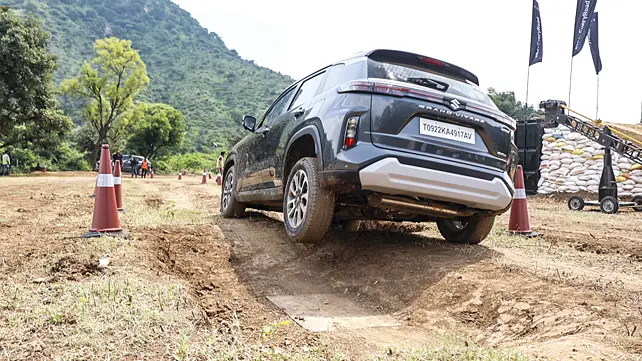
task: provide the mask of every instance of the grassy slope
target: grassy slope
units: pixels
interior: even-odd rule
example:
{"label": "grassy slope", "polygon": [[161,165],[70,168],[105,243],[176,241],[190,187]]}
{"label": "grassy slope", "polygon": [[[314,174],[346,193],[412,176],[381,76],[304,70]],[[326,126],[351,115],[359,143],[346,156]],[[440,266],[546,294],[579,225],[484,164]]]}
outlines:
{"label": "grassy slope", "polygon": [[[221,142],[236,131],[242,114],[260,114],[293,79],[243,59],[233,50],[228,49],[218,35],[210,33],[185,11],[169,0],[72,0],[8,0],[3,3],[21,12],[33,12],[41,18],[46,29],[54,34],[50,50],[58,56],[60,67],[56,75],[58,82],[76,75],[83,62],[93,56],[92,45],[95,40],[111,35],[131,40],[147,65],[152,84],[142,98],[149,101],[165,102],[184,112],[189,128],[188,143],[197,150],[206,150],[215,142]],[[82,123],[81,112],[72,110],[76,124]]]}

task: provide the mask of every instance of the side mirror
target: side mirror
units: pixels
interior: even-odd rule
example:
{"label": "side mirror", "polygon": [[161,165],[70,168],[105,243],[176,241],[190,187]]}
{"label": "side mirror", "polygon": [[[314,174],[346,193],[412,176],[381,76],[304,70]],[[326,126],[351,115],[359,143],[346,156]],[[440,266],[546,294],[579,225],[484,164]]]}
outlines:
{"label": "side mirror", "polygon": [[256,123],[256,119],[255,117],[246,115],[246,116],[243,117],[243,122],[242,120],[243,127],[249,131],[253,132],[255,131]]}

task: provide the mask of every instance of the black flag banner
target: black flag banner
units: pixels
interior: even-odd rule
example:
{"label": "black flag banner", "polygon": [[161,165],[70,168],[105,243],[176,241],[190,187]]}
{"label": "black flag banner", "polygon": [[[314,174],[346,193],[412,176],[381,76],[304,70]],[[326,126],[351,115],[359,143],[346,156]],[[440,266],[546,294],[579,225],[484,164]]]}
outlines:
{"label": "black flag banner", "polygon": [[578,0],[576,11],[573,44],[573,56],[577,55],[583,48],[587,35],[589,27],[596,5],[597,0]]}
{"label": "black flag banner", "polygon": [[599,13],[595,12],[592,17],[589,29],[588,37],[589,39],[589,44],[595,68],[596,74],[598,74],[602,69],[602,64],[599,50],[598,23],[598,14]]}
{"label": "black flag banner", "polygon": [[543,47],[542,28],[540,12],[539,5],[537,0],[533,0],[532,22],[530,55],[529,62],[529,66],[530,66],[536,63],[542,62],[543,56]]}

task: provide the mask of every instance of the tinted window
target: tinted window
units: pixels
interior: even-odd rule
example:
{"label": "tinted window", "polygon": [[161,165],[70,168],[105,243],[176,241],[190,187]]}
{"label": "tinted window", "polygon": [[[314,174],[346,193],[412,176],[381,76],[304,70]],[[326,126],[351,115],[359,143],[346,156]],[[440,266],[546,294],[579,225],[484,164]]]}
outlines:
{"label": "tinted window", "polygon": [[462,80],[455,79],[427,68],[418,68],[411,65],[386,62],[381,62],[370,59],[368,62],[368,78],[375,78],[392,80],[411,83],[417,85],[423,85],[432,89],[439,90],[451,94],[464,97],[486,105],[496,109],[496,105],[479,87],[472,83]]}
{"label": "tinted window", "polygon": [[302,105],[307,104],[315,95],[323,77],[323,73],[321,73],[305,81],[299,89],[290,108],[291,109],[295,109]]}
{"label": "tinted window", "polygon": [[324,86],[322,92],[332,89],[339,85],[343,83],[341,76],[345,67],[344,64],[338,64],[333,66],[326,71],[326,76]]}
{"label": "tinted window", "polygon": [[366,67],[364,61],[360,61],[349,65],[344,67],[341,78],[341,83],[362,79],[366,78]]}
{"label": "tinted window", "polygon": [[267,125],[272,125],[273,121],[285,112],[296,87],[291,89],[285,93],[283,95],[274,105],[269,111],[264,118],[264,122],[267,122]]}

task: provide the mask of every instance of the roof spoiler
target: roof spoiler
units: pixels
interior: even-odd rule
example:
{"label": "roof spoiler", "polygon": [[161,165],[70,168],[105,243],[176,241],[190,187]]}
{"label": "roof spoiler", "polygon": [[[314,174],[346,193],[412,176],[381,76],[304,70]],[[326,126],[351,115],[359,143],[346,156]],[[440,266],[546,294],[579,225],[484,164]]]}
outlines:
{"label": "roof spoiler", "polygon": [[462,68],[441,60],[407,52],[391,50],[374,50],[365,54],[365,56],[373,60],[378,61],[395,62],[410,65],[417,67],[429,69],[461,80],[465,80],[473,83],[479,87],[479,80],[474,74]]}

